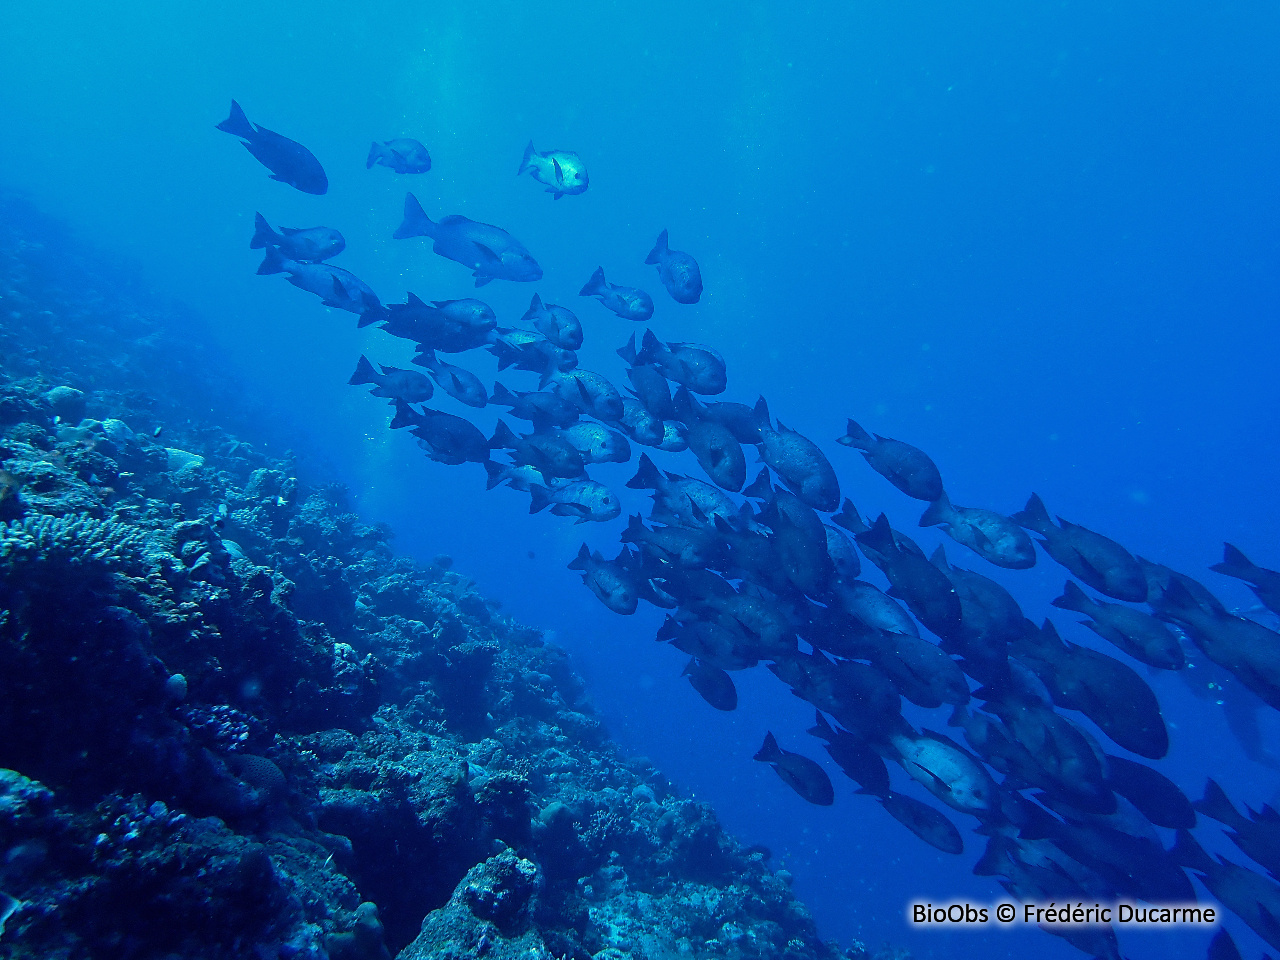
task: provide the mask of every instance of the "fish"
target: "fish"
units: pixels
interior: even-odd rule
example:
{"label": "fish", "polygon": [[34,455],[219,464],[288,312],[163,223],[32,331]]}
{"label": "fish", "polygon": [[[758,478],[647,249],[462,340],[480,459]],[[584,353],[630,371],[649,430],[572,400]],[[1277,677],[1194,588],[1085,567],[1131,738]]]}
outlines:
{"label": "fish", "polygon": [[366,168],[370,169],[376,164],[387,167],[400,174],[419,174],[427,172],[431,169],[432,163],[428,150],[421,142],[410,138],[397,138],[380,143],[376,141],[372,143],[366,159]]}
{"label": "fish", "polygon": [[1177,832],[1177,838],[1172,853],[1177,862],[1195,872],[1213,896],[1234,913],[1271,946],[1280,949],[1280,885],[1219,855],[1216,860],[1208,855],[1187,830]]}
{"label": "fish", "polygon": [[919,520],[919,527],[941,525],[948,536],[993,564],[1008,569],[1029,569],[1036,564],[1036,554],[1033,542],[1024,530],[1009,518],[985,508],[953,506],[945,492],[931,503]]}
{"label": "fish", "polygon": [[646,265],[656,265],[659,277],[664,287],[673,299],[682,304],[690,304],[697,303],[703,290],[703,283],[698,262],[688,253],[668,249],[668,232],[665,228],[660,234],[645,261]]}
{"label": "fish", "polygon": [[819,764],[804,756],[780,749],[773,734],[769,731],[762,746],[753,759],[769,764],[783,781],[805,800],[818,806],[831,806],[834,802],[834,789],[830,780]]}
{"label": "fish", "polygon": [[1196,823],[1196,811],[1184,793],[1170,780],[1158,771],[1127,758],[1109,755],[1106,759],[1108,785],[1112,790],[1132,803],[1151,824],[1170,829],[1192,829]]}
{"label": "fish", "polygon": [[831,524],[824,524],[828,554],[831,560],[836,580],[846,583],[851,582],[861,574],[861,559],[853,543],[841,529]]}
{"label": "fish", "polygon": [[594,297],[604,306],[622,319],[638,322],[647,321],[653,315],[654,305],[649,294],[642,289],[609,283],[606,278],[602,267],[598,267],[581,289],[579,295],[585,297]]}
{"label": "fish", "polygon": [[622,397],[623,413],[613,424],[634,441],[646,446],[659,447],[666,441],[666,423],[656,417],[638,400],[631,397]]}
{"label": "fish", "polygon": [[742,448],[732,432],[722,424],[712,419],[699,417],[692,403],[692,396],[685,386],[680,386],[673,403],[678,417],[686,426],[684,438],[699,464],[711,480],[723,489],[735,492],[740,491],[746,479],[746,463]]}
{"label": "fish", "polygon": [[278,248],[283,258],[294,261],[315,263],[322,262],[339,254],[345,249],[345,239],[338,230],[327,227],[295,228],[281,227],[279,232],[272,229],[261,213],[255,213],[255,230],[249,245],[251,249],[261,249],[269,246]]}
{"label": "fish", "polygon": [[883,758],[863,739],[846,730],[832,728],[821,711],[815,711],[816,723],[807,732],[823,741],[828,755],[847,776],[870,794],[882,797],[891,793],[888,770]]}
{"label": "fish", "polygon": [[1058,524],[1054,523],[1040,498],[1033,492],[1024,510],[1014,515],[1011,520],[1043,536],[1040,545],[1056,561],[1087,585],[1112,598],[1130,602],[1146,601],[1149,592],[1145,574],[1135,558],[1120,544],[1100,534],[1059,518]]}
{"label": "fish", "polygon": [[762,430],[758,420],[756,408],[742,403],[732,402],[702,401],[690,394],[688,398],[689,415],[700,419],[711,420],[724,426],[741,445],[759,445],[762,441]]}
{"label": "fish", "polygon": [[1052,601],[1053,606],[1081,613],[1091,618],[1085,625],[1130,656],[1158,669],[1181,670],[1186,666],[1186,654],[1177,638],[1167,626],[1151,615],[1130,607],[1091,600],[1074,581],[1066,581],[1063,595]]}
{"label": "fish", "polygon": [[493,404],[510,407],[511,416],[532,422],[536,431],[542,432],[551,427],[567,427],[578,421],[581,415],[576,405],[549,391],[521,392],[512,392],[501,383],[496,382],[489,400]]}
{"label": "fish", "polygon": [[897,601],[887,595],[872,583],[857,579],[834,585],[831,598],[839,608],[871,629],[891,634],[919,636],[919,631],[915,621]]}
{"label": "fish", "polygon": [[794,694],[823,712],[831,714],[844,727],[863,739],[877,742],[888,731],[901,724],[901,700],[890,681],[874,666],[852,660],[831,660],[821,653],[799,654],[794,643],[789,651],[767,655],[773,661],[768,669],[791,687]]}
{"label": "fish", "polygon": [[901,695],[917,706],[932,709],[944,704],[961,705],[967,703],[970,696],[969,687],[959,666],[938,646],[920,637],[901,634],[886,634],[871,643],[868,659],[887,676]]}
{"label": "fish", "polygon": [[613,612],[622,615],[634,615],[638,606],[638,590],[633,576],[627,566],[629,552],[625,545],[616,560],[607,561],[597,552],[590,551],[586,544],[582,544],[576,558],[567,565],[569,569],[582,572],[583,582],[600,601]]}
{"label": "fish", "polygon": [[659,642],[667,642],[677,649],[696,658],[725,670],[740,670],[755,667],[759,661],[741,641],[740,636],[718,623],[684,614],[681,618],[668,616],[658,631],[656,638]]}
{"label": "fish", "polygon": [[228,118],[216,125],[217,129],[241,138],[244,146],[256,159],[271,171],[270,178],[294,187],[302,192],[314,195],[324,195],[328,190],[328,181],[322,166],[313,154],[301,144],[265,128],[251,123],[238,103],[232,99]]}
{"label": "fish", "polygon": [[998,787],[981,762],[946,736],[926,730],[918,735],[904,723],[905,731],[891,734],[887,741],[894,757],[907,773],[938,799],[960,812],[980,816],[990,813],[999,806]]}
{"label": "fish", "polygon": [[619,539],[623,542],[638,546],[644,553],[655,557],[665,564],[673,564],[680,567],[701,569],[716,561],[723,552],[723,544],[714,531],[676,526],[647,527],[639,515],[631,515],[628,519],[628,525]]}
{"label": "fish", "polygon": [[586,191],[589,185],[589,176],[581,158],[575,153],[567,151],[550,151],[538,153],[531,139],[526,146],[517,176],[528,173],[537,181],[547,187],[547,191],[557,200],[566,195],[579,195]]}
{"label": "fish", "polygon": [[966,673],[983,683],[990,683],[1003,674],[1008,657],[1009,646],[1030,630],[1036,629],[1024,615],[1016,600],[1002,585],[982,575],[953,566],[948,561],[940,544],[930,560],[947,578],[955,589],[961,605],[960,629],[943,639],[943,649],[964,658],[962,665]]}
{"label": "fish", "polygon": [[403,222],[393,235],[394,240],[423,236],[433,240],[433,251],[438,255],[456,262],[472,270],[476,288],[497,279],[524,282],[533,282],[542,279],[543,271],[529,251],[505,230],[495,226],[478,222],[461,215],[449,215],[436,222],[430,221],[414,194],[406,193]]}
{"label": "fish", "polygon": [[401,400],[396,402],[396,414],[390,425],[393,430],[411,425],[411,432],[426,445],[429,458],[438,462],[450,465],[458,465],[468,462],[484,463],[490,459],[490,443],[475,426],[463,418],[425,407],[418,413]]}
{"label": "fish", "polygon": [[1215,572],[1244,581],[1250,585],[1252,590],[1262,604],[1273,613],[1280,613],[1280,572],[1261,567],[1253,563],[1237,548],[1227,542],[1224,546],[1224,561],[1209,568]]}
{"label": "fish", "polygon": [[631,450],[626,438],[622,435],[598,423],[580,421],[560,431],[560,435],[581,454],[585,463],[625,463],[630,460]]}
{"label": "fish", "polygon": [[581,324],[577,317],[565,307],[555,304],[544,305],[539,295],[534,294],[528,309],[521,319],[521,322],[530,324],[541,334],[557,347],[567,350],[578,350],[583,342],[583,332]]}
{"label": "fish", "polygon": [[448,363],[438,358],[433,350],[429,349],[414,357],[412,362],[426,368],[439,386],[448,394],[465,405],[476,408],[483,408],[488,403],[488,393],[479,377],[462,367]]}
{"label": "fish", "polygon": [[894,537],[886,516],[882,513],[869,530],[855,535],[856,542],[874,552],[867,554],[883,570],[891,585],[889,595],[903,600],[919,621],[943,639],[957,635],[962,623],[962,608],[958,594],[948,577],[922,555],[900,547]]}
{"label": "fish", "polygon": [[737,508],[731,499],[717,488],[702,481],[671,473],[661,473],[647,455],[642,453],[635,476],[625,484],[629,489],[648,489],[654,491],[655,506],[652,518],[658,522],[699,527],[714,527],[714,518],[719,517],[731,525],[737,521]]}
{"label": "fish", "polygon": [[868,463],[878,472],[909,497],[930,502],[937,501],[944,493],[940,472],[931,459],[921,450],[905,442],[869,434],[856,422],[849,418],[846,427],[846,434],[836,440],[841,444],[860,450]]}
{"label": "fish", "polygon": [[263,263],[256,272],[260,275],[287,273],[291,284],[321,298],[324,305],[359,315],[358,326],[363,327],[386,318],[387,312],[372,289],[349,271],[324,263],[307,263],[286,259],[277,247],[266,247]]}
{"label": "fish", "polygon": [[613,422],[622,418],[624,411],[623,399],[616,387],[601,375],[581,368],[556,374],[550,378],[547,385],[551,392],[576,405],[581,412],[604,422]]}
{"label": "fish", "polygon": [[529,493],[533,484],[547,485],[548,480],[544,474],[530,464],[520,464],[504,465],[489,459],[484,465],[487,475],[486,490],[490,490],[504,483],[513,489]]}
{"label": "fish", "polygon": [[668,381],[655,366],[648,364],[636,364],[628,368],[627,376],[632,385],[631,393],[653,417],[659,420],[669,420],[677,418]]}
{"label": "fish", "polygon": [[692,393],[702,395],[714,395],[724,392],[727,386],[727,369],[723,357],[712,348],[698,344],[674,342],[663,343],[649,330],[645,330],[640,351],[635,349],[634,336],[616,352],[628,365],[647,364],[654,365],[666,379],[686,387]]}
{"label": "fish", "polygon": [[496,315],[489,305],[477,299],[463,299],[426,303],[410,292],[404,304],[390,304],[382,329],[390,335],[416,342],[421,350],[429,349],[445,353],[458,353],[481,347],[490,342],[497,325]]}
{"label": "fish", "polygon": [[812,597],[821,597],[835,572],[827,548],[826,532],[818,515],[798,498],[784,490],[776,490],[759,517],[773,532],[773,540],[782,569],[791,584],[802,593]]}
{"label": "fish", "polygon": [[958,830],[948,818],[930,805],[903,794],[891,792],[886,796],[877,797],[884,809],[895,819],[919,838],[941,852],[958,855],[963,853],[963,840]]}
{"label": "fish", "polygon": [[429,378],[422,374],[383,365],[379,374],[363,354],[359,359],[356,369],[348,383],[352,385],[375,384],[374,388],[370,393],[374,396],[411,403],[419,403],[429,400],[433,396],[434,388]]}
{"label": "fish", "polygon": [[516,436],[504,422],[499,418],[493,436],[489,441],[490,449],[511,450],[514,463],[531,465],[547,478],[571,480],[585,476],[585,462],[581,454],[564,438],[558,434],[537,432],[521,437]]}
{"label": "fish", "polygon": [[813,509],[828,512],[835,511],[840,503],[839,484],[832,466],[820,449],[809,439],[779,422],[775,431],[766,402],[761,398],[755,409],[757,423],[761,432],[761,438],[758,443],[761,458],[796,496]]}
{"label": "fish", "polygon": [[1280,815],[1269,805],[1264,805],[1260,813],[1248,809],[1248,816],[1239,812],[1232,803],[1223,789],[1212,779],[1207,779],[1203,800],[1194,803],[1194,809],[1227,827],[1227,835],[1239,849],[1276,879],[1280,881]]}
{"label": "fish", "polygon": [[558,347],[540,333],[523,329],[499,327],[490,339],[488,350],[498,359],[498,370],[510,368],[540,373],[542,388],[557,374],[574,370],[579,365],[576,352]]}
{"label": "fish", "polygon": [[683,425],[676,421],[668,420],[662,423],[663,433],[661,441],[657,445],[658,449],[668,452],[681,452],[689,448]]}
{"label": "fish", "polygon": [[1226,929],[1219,929],[1210,942],[1207,955],[1207,960],[1242,960],[1242,956],[1234,941]]}
{"label": "fish", "polygon": [[550,506],[550,513],[558,516],[573,517],[577,523],[588,522],[606,522],[620,516],[621,506],[616,496],[603,484],[592,479],[571,481],[551,488],[538,485],[531,486],[531,497],[530,513],[537,513]]}
{"label": "fish", "polygon": [[732,679],[726,671],[710,663],[692,657],[682,672],[695,690],[707,703],[717,710],[728,712],[735,710],[738,702],[737,691]]}

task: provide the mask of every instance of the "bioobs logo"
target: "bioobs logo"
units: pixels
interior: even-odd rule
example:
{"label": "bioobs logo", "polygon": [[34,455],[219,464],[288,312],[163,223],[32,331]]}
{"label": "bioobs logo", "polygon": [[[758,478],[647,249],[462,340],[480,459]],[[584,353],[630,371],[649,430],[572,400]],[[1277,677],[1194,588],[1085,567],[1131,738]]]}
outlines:
{"label": "bioobs logo", "polygon": [[984,905],[976,905],[961,901],[948,904],[935,904],[927,902],[916,902],[909,905],[908,915],[912,925],[937,926],[961,926],[984,925],[990,922],[990,908]]}

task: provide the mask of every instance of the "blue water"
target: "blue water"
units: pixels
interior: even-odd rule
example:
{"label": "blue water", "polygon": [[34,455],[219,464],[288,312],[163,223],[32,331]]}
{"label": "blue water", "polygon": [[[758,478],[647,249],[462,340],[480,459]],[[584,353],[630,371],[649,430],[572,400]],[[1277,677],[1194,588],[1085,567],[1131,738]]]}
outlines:
{"label": "blue water", "polygon": [[[274,224],[339,227],[350,244],[336,262],[368,281],[384,300],[461,298],[473,292],[466,270],[431,254],[425,241],[391,241],[407,187],[433,217],[453,212],[506,227],[534,253],[547,273],[539,285],[496,282],[480,292],[506,324],[518,321],[533,290],[578,312],[588,332],[581,365],[622,379],[614,349],[638,329],[575,294],[594,268],[655,294],[657,335],[715,345],[730,363],[730,400],[764,395],[783,422],[822,442],[857,507],[910,531],[920,510],[834,441],[847,416],[931,453],[955,502],[1013,512],[1034,489],[1054,512],[1111,535],[1137,553],[1201,577],[1230,604],[1254,602],[1240,585],[1204,572],[1229,539],[1261,564],[1280,567],[1280,390],[1280,8],[1273,3],[1090,3],[490,4],[293,4],[11,4],[0,19],[0,186],[25,193],[93,245],[132,260],[153,287],[207,316],[231,362],[314,470],[351,484],[364,511],[394,525],[400,551],[427,557],[446,552],[512,615],[550,629],[574,653],[615,736],[717,809],[730,828],[773,849],[828,936],[905,943],[920,957],[1079,956],[1040,933],[912,932],[903,919],[909,899],[995,898],[995,885],[968,872],[982,846],[972,837],[962,859],[932,854],[836,774],[838,801],[829,811],[806,806],[752,757],[766,729],[812,756],[811,712],[763,670],[739,677],[743,705],[731,716],[714,713],[678,677],[683,658],[651,640],[661,615],[651,607],[626,620],[608,613],[564,567],[582,540],[615,551],[617,532],[527,513],[523,495],[484,491],[481,468],[429,464],[407,435],[388,433],[384,404],[345,384],[358,356],[403,366],[410,348],[272,277],[259,277],[248,243],[255,209]],[[1194,798],[1211,772],[1237,800],[1258,806],[1276,794],[1276,773],[1246,761],[1216,709],[1170,675],[1154,677],[1174,743],[1161,767]],[[234,96],[253,120],[307,144],[329,173],[329,195],[313,198],[271,181],[235,140],[213,129]],[[515,170],[527,139],[582,155],[592,177],[587,194],[555,201]],[[697,307],[672,303],[643,259],[661,228],[700,261],[707,291]],[[370,140],[420,138],[436,166],[411,179],[363,164]],[[1008,583],[1038,620],[1066,574],[1045,560]],[[1203,934],[1123,939],[1130,957],[1203,956]],[[461,360],[491,383],[493,360],[474,354]],[[1068,638],[1090,643],[1091,634],[1056,616]],[[1255,956],[1260,942],[1235,923],[1230,928]],[[598,475],[618,487],[629,474],[622,468]],[[475,417],[489,431],[496,411]]]}

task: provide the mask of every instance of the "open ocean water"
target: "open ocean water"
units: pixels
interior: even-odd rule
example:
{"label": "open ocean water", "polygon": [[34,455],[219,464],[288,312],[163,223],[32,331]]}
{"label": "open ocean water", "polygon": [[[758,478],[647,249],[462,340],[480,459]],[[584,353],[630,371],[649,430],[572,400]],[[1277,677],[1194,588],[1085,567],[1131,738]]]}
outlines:
{"label": "open ocean water", "polygon": [[[665,612],[645,604],[630,618],[608,612],[565,567],[583,542],[613,558],[625,518],[646,502],[624,486],[635,462],[592,470],[624,498],[623,519],[594,525],[528,512],[524,494],[485,489],[481,467],[432,464],[405,433],[388,431],[386,405],[347,384],[357,357],[407,368],[412,346],[255,270],[261,254],[247,248],[257,210],[273,225],[338,227],[348,247],[336,260],[389,302],[480,297],[515,326],[535,291],[582,318],[581,366],[625,384],[617,349],[634,333],[715,346],[728,363],[728,400],[767,398],[772,415],[820,444],[857,508],[1003,582],[1035,622],[1050,614],[1066,638],[1124,657],[1050,604],[1067,573],[1044,555],[1030,572],[999,572],[934,530],[916,529],[921,509],[836,441],[847,419],[925,450],[939,466],[953,502],[1015,513],[1034,490],[1051,510],[1204,582],[1233,609],[1257,605],[1243,584],[1208,572],[1228,540],[1263,566],[1280,567],[1280,335],[1280,7],[1273,3],[756,3],[534,4],[9,3],[0,16],[0,189],[21,195],[206,319],[229,368],[314,471],[350,485],[359,511],[393,526],[397,551],[426,559],[444,553],[517,619],[549,629],[570,651],[614,737],[715,809],[731,831],[771,849],[827,937],[897,943],[928,959],[1082,955],[1036,930],[919,930],[905,922],[910,900],[993,902],[1000,893],[992,878],[970,874],[983,845],[959,813],[967,852],[951,857],[921,844],[828,763],[837,798],[830,808],[806,804],[752,757],[768,729],[788,748],[824,760],[807,706],[762,667],[735,674],[741,705],[731,714],[711,710],[679,675],[687,658],[653,639]],[[1131,662],[1159,696],[1172,747],[1156,766],[1195,800],[1211,775],[1238,804],[1276,803],[1280,775],[1246,757],[1216,701],[1195,696],[1178,676]],[[527,246],[545,271],[539,283],[497,281],[476,291],[465,268],[431,253],[427,239],[392,240],[409,189],[433,219],[451,213],[502,226]],[[307,145],[328,172],[328,194],[312,197],[277,182],[231,138],[215,129],[234,97],[253,121]],[[578,153],[591,173],[587,192],[555,200],[517,168],[527,143]],[[644,259],[661,229],[699,261],[706,290],[696,306],[671,300]],[[626,322],[576,294],[599,264],[612,282],[644,287],[658,305],[647,324]],[[1121,950],[1134,960],[1204,956],[1208,932],[1122,933]],[[412,136],[430,149],[432,170],[412,177],[364,164],[369,142]],[[471,411],[446,398],[431,405],[469,416],[489,436],[500,408]],[[484,352],[449,357],[493,384],[497,366]],[[1196,834],[1211,850],[1244,859],[1204,817]],[[915,725],[945,731],[949,710],[907,710]],[[1259,706],[1261,737],[1279,754],[1275,711]],[[1263,943],[1233,917],[1226,923],[1248,957]],[[692,456],[655,455],[663,467],[700,475]],[[895,767],[895,787],[928,798]],[[527,372],[503,381],[534,390]]]}

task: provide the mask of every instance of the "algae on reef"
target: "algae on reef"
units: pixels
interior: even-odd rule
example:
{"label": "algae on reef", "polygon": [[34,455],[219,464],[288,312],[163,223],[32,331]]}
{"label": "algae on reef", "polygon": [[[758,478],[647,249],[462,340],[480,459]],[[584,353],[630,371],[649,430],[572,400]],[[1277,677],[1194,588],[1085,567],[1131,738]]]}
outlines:
{"label": "algae on reef", "polygon": [[[53,249],[16,224],[38,218],[9,201],[0,231],[0,823],[0,892],[18,903],[0,933],[0,952],[13,958],[234,958],[623,957],[837,958],[781,876],[723,832],[709,807],[684,799],[647,763],[626,759],[611,745],[563,651],[496,612],[445,560],[424,567],[391,554],[387,528],[366,524],[348,509],[342,489],[299,482],[295,465],[260,454],[256,438],[230,434],[232,389],[199,381],[200,346],[166,341],[166,321],[130,305],[59,237]],[[223,424],[200,419],[209,406],[228,413]],[[173,389],[143,370],[171,369]]]}

